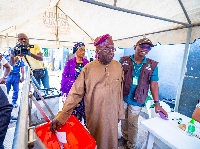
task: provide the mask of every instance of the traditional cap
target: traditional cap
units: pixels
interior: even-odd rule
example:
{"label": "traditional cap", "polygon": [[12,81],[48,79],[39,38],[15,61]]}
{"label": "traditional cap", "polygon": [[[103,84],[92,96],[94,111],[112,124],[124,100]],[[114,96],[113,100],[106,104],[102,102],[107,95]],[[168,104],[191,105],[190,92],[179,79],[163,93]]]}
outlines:
{"label": "traditional cap", "polygon": [[80,42],[76,43],[73,47],[73,54],[77,51],[79,47],[84,46],[86,45],[82,42]]}
{"label": "traditional cap", "polygon": [[152,40],[150,40],[147,38],[142,38],[144,39],[140,39],[136,44],[136,45],[147,44],[148,44],[152,47],[154,47],[154,46],[151,41]]}
{"label": "traditional cap", "polygon": [[105,34],[105,35],[97,37],[94,42],[94,47],[95,45],[97,50],[103,47],[106,47],[108,45],[114,45],[112,38],[113,37],[108,34]]}

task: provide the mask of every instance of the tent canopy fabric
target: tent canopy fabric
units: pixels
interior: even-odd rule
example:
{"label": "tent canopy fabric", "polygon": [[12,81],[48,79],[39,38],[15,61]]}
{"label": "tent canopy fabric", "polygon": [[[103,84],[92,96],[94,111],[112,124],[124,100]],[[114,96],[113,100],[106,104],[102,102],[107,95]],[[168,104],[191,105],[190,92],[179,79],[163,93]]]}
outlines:
{"label": "tent canopy fabric", "polygon": [[148,38],[155,44],[159,42],[163,44],[170,44],[185,43],[187,38],[188,29],[192,27],[190,42],[193,42],[195,39],[200,37],[200,0],[176,0],[178,1],[170,0],[161,1],[163,0],[142,0],[144,1],[136,0],[96,0],[98,1],[90,0],[42,0],[44,1],[36,0],[27,0],[15,1],[10,0],[1,2],[0,7],[0,48],[4,48],[9,46],[13,46],[17,43],[16,35],[19,33],[26,33],[30,39],[30,43],[38,43],[40,46],[53,48],[56,47],[72,47],[76,41],[81,41],[86,44],[87,48],[94,49],[93,40],[99,36],[108,33],[113,36],[116,47],[131,47],[141,38],[145,35]]}

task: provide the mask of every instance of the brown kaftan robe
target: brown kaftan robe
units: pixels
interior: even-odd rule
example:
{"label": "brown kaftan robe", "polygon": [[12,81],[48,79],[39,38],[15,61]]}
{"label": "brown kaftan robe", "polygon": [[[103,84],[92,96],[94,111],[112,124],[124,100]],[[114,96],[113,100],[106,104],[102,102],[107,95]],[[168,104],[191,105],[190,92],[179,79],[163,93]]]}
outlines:
{"label": "brown kaftan robe", "polygon": [[84,95],[87,128],[96,141],[98,149],[118,149],[118,119],[125,119],[124,113],[123,92],[122,86],[123,82],[123,71],[120,63],[114,60],[111,61],[108,65],[104,65],[100,64],[98,60],[94,60],[86,65],[81,72],[79,76],[73,85],[69,93],[64,106],[61,112],[59,112],[56,118],[62,124],[64,124],[71,114],[73,109],[81,100]]}

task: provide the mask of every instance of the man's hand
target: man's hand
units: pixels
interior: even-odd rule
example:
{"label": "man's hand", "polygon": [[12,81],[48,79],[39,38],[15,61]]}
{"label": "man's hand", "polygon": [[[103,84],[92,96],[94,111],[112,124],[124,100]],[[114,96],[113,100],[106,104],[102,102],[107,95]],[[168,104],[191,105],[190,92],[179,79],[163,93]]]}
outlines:
{"label": "man's hand", "polygon": [[26,55],[23,54],[19,54],[16,56],[22,57]]}
{"label": "man's hand", "polygon": [[20,54],[14,55],[14,53],[11,53],[10,56],[15,58],[16,57],[21,57],[26,56],[24,54]]}
{"label": "man's hand", "polygon": [[58,120],[54,119],[51,124],[50,127],[50,129],[52,133],[56,133],[57,130],[60,125],[61,127],[61,124]]}
{"label": "man's hand", "polygon": [[24,81],[24,77],[21,77],[20,82],[22,83]]}
{"label": "man's hand", "polygon": [[159,111],[163,112],[166,117],[168,118],[168,114],[167,113],[159,104],[155,104],[155,112],[158,113]]}
{"label": "man's hand", "polygon": [[6,82],[6,78],[1,78],[0,80],[0,84],[5,84]]}

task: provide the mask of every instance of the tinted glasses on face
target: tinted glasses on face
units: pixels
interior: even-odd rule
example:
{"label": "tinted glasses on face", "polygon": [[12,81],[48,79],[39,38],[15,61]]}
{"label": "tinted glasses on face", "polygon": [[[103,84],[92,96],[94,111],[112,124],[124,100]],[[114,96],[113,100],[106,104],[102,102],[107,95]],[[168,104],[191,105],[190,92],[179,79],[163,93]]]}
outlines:
{"label": "tinted glasses on face", "polygon": [[113,47],[106,47],[99,50],[102,51],[103,51],[107,53],[114,52],[117,50]]}
{"label": "tinted glasses on face", "polygon": [[144,50],[145,49],[149,50],[150,51],[152,47],[148,45],[148,46],[143,45],[139,45],[140,48]]}

